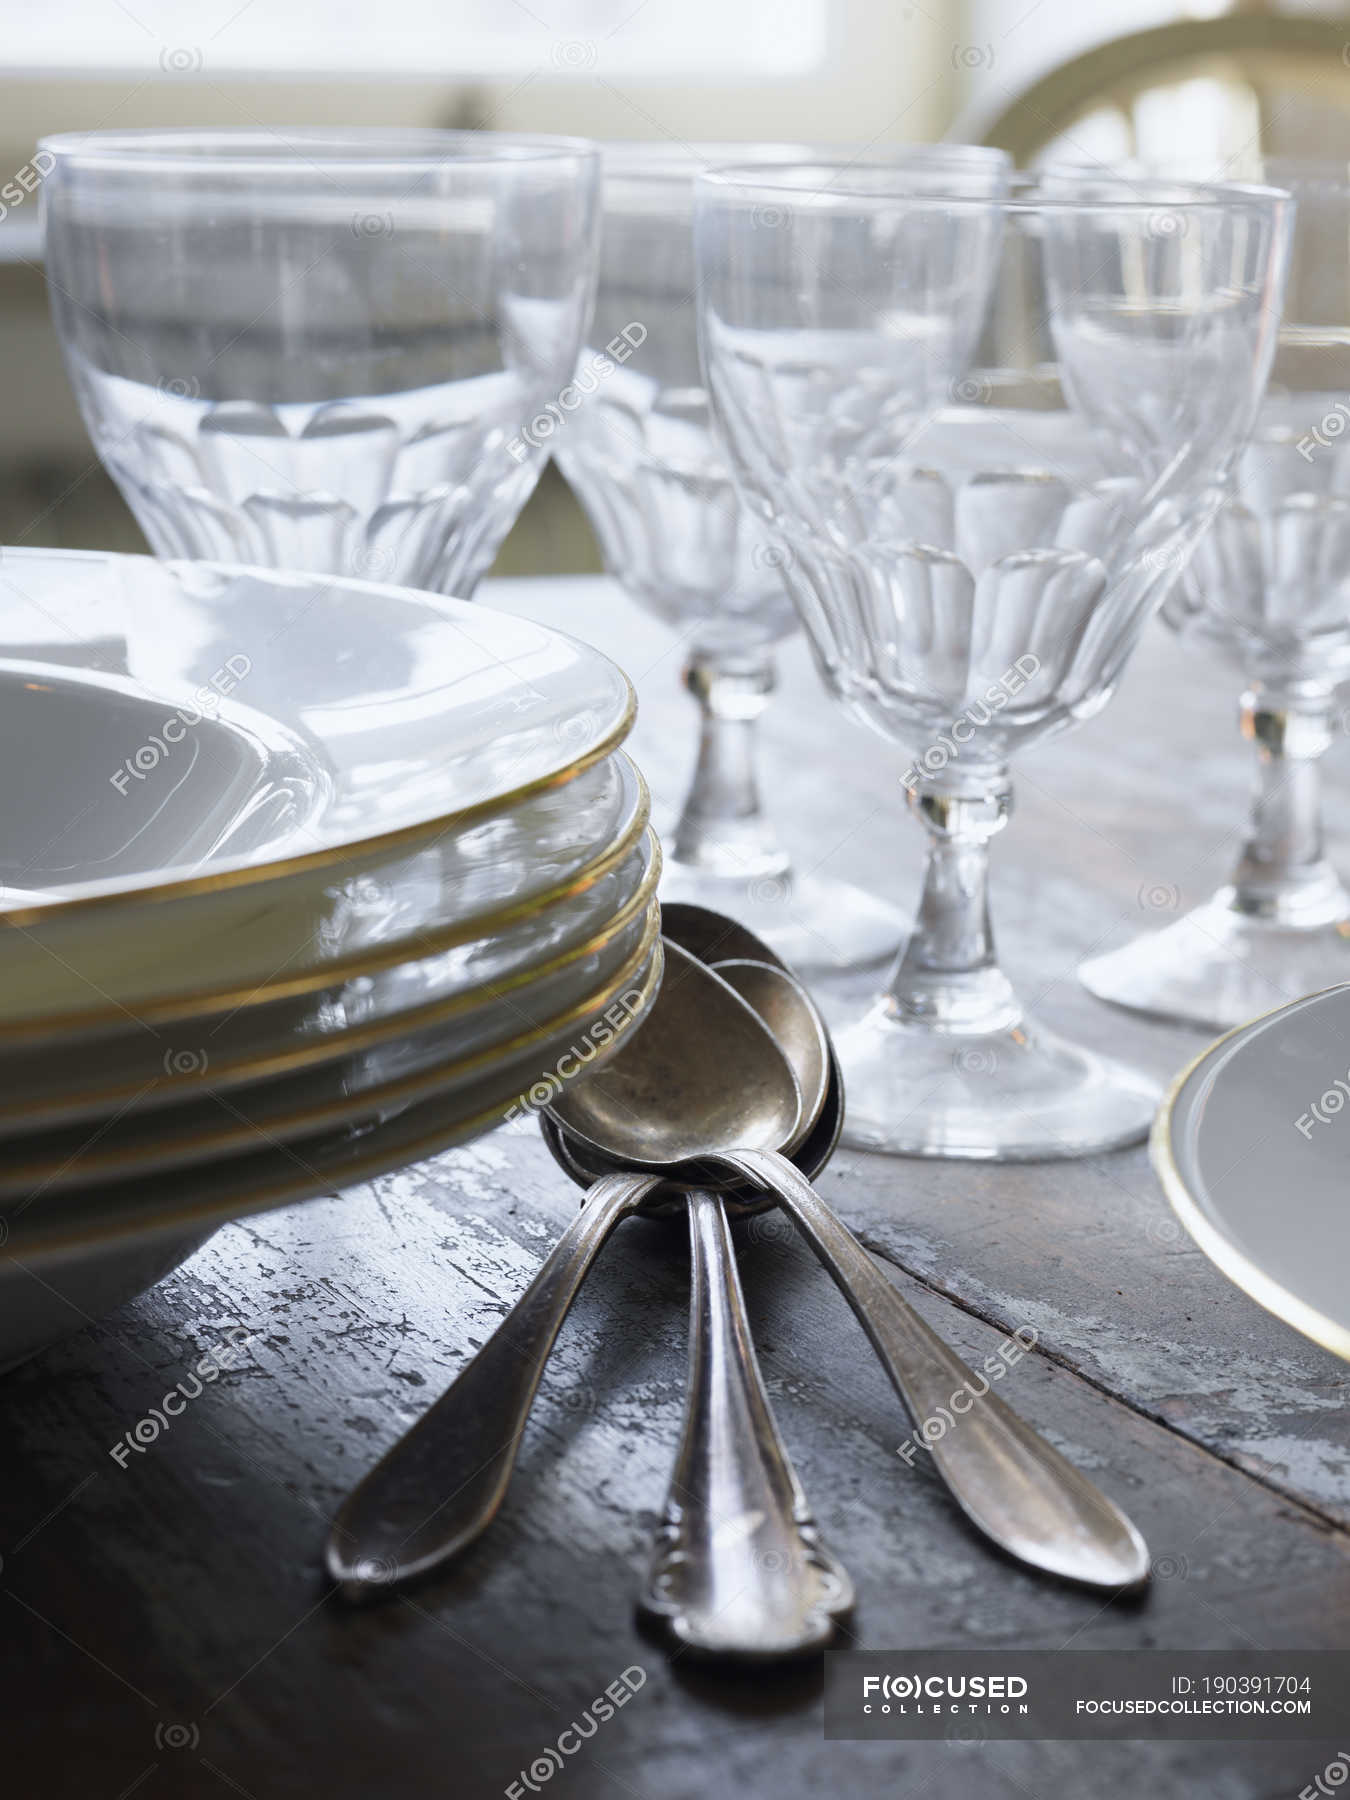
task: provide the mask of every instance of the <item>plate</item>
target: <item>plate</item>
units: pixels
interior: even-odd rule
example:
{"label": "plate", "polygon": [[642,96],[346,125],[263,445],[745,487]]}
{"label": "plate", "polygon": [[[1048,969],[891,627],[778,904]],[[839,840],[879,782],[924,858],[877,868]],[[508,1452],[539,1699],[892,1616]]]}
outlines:
{"label": "plate", "polygon": [[[14,776],[0,792],[0,1026],[37,1035],[117,1027],[117,1008],[202,1007],[202,938],[221,944],[217,993],[342,956],[390,935],[389,883],[365,905],[360,888],[393,860],[436,846],[443,868],[428,867],[425,882],[445,881],[462,919],[473,913],[482,932],[548,900],[614,838],[614,774],[566,790],[611,755],[631,726],[634,699],[627,678],[602,654],[537,624],[478,606],[372,583],[145,558],[13,550],[0,552],[0,747]],[[416,890],[415,871],[395,884],[399,898]]]}
{"label": "plate", "polygon": [[516,992],[553,975],[584,988],[586,967],[651,900],[661,869],[656,839],[645,827],[638,842],[578,896],[559,903],[515,933],[474,940],[423,956],[419,941],[401,947],[406,960],[297,998],[268,999],[266,989],[249,1004],[184,1019],[168,1030],[141,1025],[87,1042],[0,1050],[0,1136],[16,1139],[63,1125],[103,1122],[112,1116],[180,1106],[207,1093],[225,1094],[245,1083],[284,1077],[368,1050],[423,1027],[461,1020],[467,1035],[514,1004]]}
{"label": "plate", "polygon": [[[656,931],[644,962],[630,982],[614,982],[595,996],[591,1012],[513,1062],[499,1066],[450,1097],[437,1093],[387,1120],[363,1127],[342,1127],[290,1146],[271,1147],[234,1159],[105,1187],[74,1191],[30,1208],[17,1220],[6,1220],[5,1244],[0,1250],[0,1295],[8,1278],[33,1265],[82,1264],[103,1245],[117,1246],[130,1238],[183,1240],[196,1230],[358,1183],[464,1143],[504,1123],[534,1087],[557,1085],[556,1065],[593,1031],[596,1053],[591,1066],[600,1066],[644,1019],[660,982],[663,961]],[[523,1111],[517,1120],[523,1129],[538,1129]],[[615,1005],[622,993],[632,996],[623,1007]],[[599,1042],[602,1021],[610,1034]]]}
{"label": "plate", "polygon": [[1350,1212],[1345,1171],[1350,1167],[1350,986],[1339,986],[1291,1003],[1238,1028],[1209,1047],[1177,1078],[1158,1117],[1151,1144],[1154,1165],[1180,1222],[1210,1259],[1257,1302],[1335,1354],[1350,1360]]}
{"label": "plate", "polygon": [[107,904],[154,888],[160,898],[338,868],[357,854],[447,832],[570,777],[614,750],[632,724],[634,697],[626,677],[600,652],[530,621],[469,603],[369,582],[221,565],[59,551],[0,551],[0,745],[7,767],[24,775],[0,791],[0,874],[12,922],[28,927],[63,910]]}
{"label": "plate", "polygon": [[9,930],[0,913],[0,1045],[85,1039],[219,1011],[232,1011],[306,993],[474,941],[495,945],[502,975],[528,946],[533,932],[552,930],[558,906],[570,906],[582,931],[590,892],[639,842],[650,810],[645,783],[620,751],[568,782],[410,852],[378,853],[318,882],[303,874],[243,892],[231,889],[122,906],[118,912],[76,913]]}
{"label": "plate", "polygon": [[33,1202],[65,1191],[241,1155],[259,1147],[283,1145],[332,1127],[387,1115],[435,1092],[448,1097],[508,1061],[515,1062],[568,1027],[581,1027],[594,1009],[596,993],[633,979],[646,961],[659,928],[659,909],[650,896],[592,949],[470,1014],[429,1025],[407,1026],[376,1047],[347,1054],[314,1070],[244,1085],[225,1095],[212,1090],[171,1110],[126,1110],[93,1124],[43,1133],[11,1145],[0,1165],[0,1206],[11,1221]]}

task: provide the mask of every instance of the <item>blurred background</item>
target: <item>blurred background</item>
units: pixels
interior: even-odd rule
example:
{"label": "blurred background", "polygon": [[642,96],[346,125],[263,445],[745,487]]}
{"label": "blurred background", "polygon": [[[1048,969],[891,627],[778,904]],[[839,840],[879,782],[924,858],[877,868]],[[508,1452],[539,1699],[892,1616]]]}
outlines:
{"label": "blurred background", "polygon": [[[47,319],[36,196],[21,179],[44,132],[161,125],[405,124],[562,132],[605,138],[808,140],[867,145],[941,138],[999,143],[1027,162],[1057,151],[1108,158],[1149,154],[1240,174],[1260,150],[1350,157],[1350,5],[1187,4],[1174,0],[378,0],[79,0],[9,12],[0,50],[0,543],[143,550],[139,531],[89,448]],[[587,523],[551,467],[500,554],[499,573],[576,572],[601,566]]]}

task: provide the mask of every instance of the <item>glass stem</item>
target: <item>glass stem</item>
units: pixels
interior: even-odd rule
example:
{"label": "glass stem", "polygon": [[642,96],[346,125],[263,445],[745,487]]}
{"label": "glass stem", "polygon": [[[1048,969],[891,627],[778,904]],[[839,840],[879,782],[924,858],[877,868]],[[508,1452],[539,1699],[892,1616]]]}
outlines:
{"label": "glass stem", "polygon": [[893,1017],[955,1032],[985,1033],[1005,1030],[1020,1018],[1021,1010],[1010,984],[997,964],[988,903],[988,843],[1004,827],[1011,813],[1012,791],[1006,769],[991,772],[982,784],[959,788],[921,780],[906,789],[909,805],[931,836],[916,925],[897,963],[884,999]]}
{"label": "glass stem", "polygon": [[1230,908],[1243,914],[1298,928],[1315,927],[1345,918],[1349,902],[1337,875],[1324,857],[1318,761],[1331,742],[1332,695],[1322,687],[1301,686],[1283,687],[1255,681],[1241,700],[1241,729],[1256,749],[1255,786],[1248,835],[1226,896]]}
{"label": "glass stem", "polygon": [[777,681],[773,662],[768,655],[731,656],[696,652],[684,672],[685,685],[701,707],[700,747],[694,777],[675,833],[673,860],[713,875],[744,879],[786,876],[790,860],[778,842],[761,805],[755,771],[756,722],[767,705]]}

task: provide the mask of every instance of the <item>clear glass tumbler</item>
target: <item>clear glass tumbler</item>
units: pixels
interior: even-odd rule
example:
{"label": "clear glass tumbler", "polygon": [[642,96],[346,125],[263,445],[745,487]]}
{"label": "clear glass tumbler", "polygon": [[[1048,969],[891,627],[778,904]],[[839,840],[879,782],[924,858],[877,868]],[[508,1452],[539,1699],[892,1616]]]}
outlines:
{"label": "clear glass tumbler", "polygon": [[54,321],[92,441],[157,554],[356,575],[469,596],[533,487],[548,452],[530,441],[526,426],[571,376],[591,308],[598,236],[598,156],[592,145],[572,140],[413,130],[276,130],[71,133],[42,142],[54,163],[43,187],[46,270]]}
{"label": "clear glass tumbler", "polygon": [[[800,146],[604,144],[601,263],[594,323],[554,444],[557,461],[588,511],[609,571],[633,597],[684,635],[688,648],[683,680],[701,713],[695,774],[669,839],[662,894],[730,913],[751,927],[794,967],[807,972],[868,965],[890,958],[903,935],[903,919],[892,906],[818,869],[795,869],[762,805],[756,771],[756,723],[775,691],[775,646],[799,625],[784,583],[780,549],[740,501],[711,423],[698,349],[692,226],[694,181],[701,169],[728,160],[781,163],[823,154]],[[1001,152],[956,146],[896,147],[868,157],[909,171],[913,180],[954,185],[973,194],[1003,193],[1009,164]],[[771,235],[781,221],[778,207],[766,203],[753,227]]]}
{"label": "clear glass tumbler", "polygon": [[[1143,1075],[1055,1036],[1028,1016],[995,958],[987,901],[988,846],[1011,814],[1010,756],[1104,707],[1139,632],[1223,499],[1232,466],[1252,423],[1275,348],[1291,202],[1272,189],[1103,182],[1090,197],[1062,198],[1029,182],[1004,206],[913,193],[903,171],[807,167],[713,171],[700,179],[696,227],[705,358],[714,409],[749,506],[769,526],[828,687],[855,716],[910,753],[902,785],[931,842],[918,919],[886,990],[867,1016],[838,1036],[848,1098],[846,1142],[904,1154],[1013,1159],[1078,1155],[1138,1140],[1148,1129],[1158,1092]],[[995,302],[979,359],[971,357],[990,293]],[[757,210],[782,209],[777,231],[756,230]],[[957,382],[960,403],[939,409],[931,399]]]}

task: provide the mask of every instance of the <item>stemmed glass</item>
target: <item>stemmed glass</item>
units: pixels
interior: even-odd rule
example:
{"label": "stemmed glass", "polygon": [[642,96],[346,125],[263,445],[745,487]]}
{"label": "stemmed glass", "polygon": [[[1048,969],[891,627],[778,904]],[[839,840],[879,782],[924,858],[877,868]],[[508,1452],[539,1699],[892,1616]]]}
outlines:
{"label": "stemmed glass", "polygon": [[[715,171],[700,178],[696,223],[704,353],[714,409],[747,502],[772,531],[827,686],[858,717],[913,755],[903,779],[910,807],[931,834],[918,922],[879,1002],[838,1039],[848,1094],[847,1141],[865,1149],[974,1158],[1033,1158],[1089,1153],[1143,1136],[1158,1096],[1144,1076],[1056,1037],[1029,1018],[996,961],[987,908],[987,844],[1009,819],[1011,753],[1094,714],[1106,703],[1137,635],[1221,501],[1231,466],[1250,427],[1274,350],[1291,203],[1272,189],[1104,182],[1092,197],[1061,197],[1028,182],[1005,207],[911,193],[902,171],[809,167]],[[996,242],[1002,228],[995,308],[979,362],[967,367],[973,328],[994,283],[995,254],[976,254],[973,240]],[[963,404],[936,409],[932,371],[962,380]],[[780,230],[756,231],[756,209],[781,208]]]}
{"label": "stemmed glass", "polygon": [[93,443],[157,553],[365,576],[469,596],[531,490],[547,454],[521,431],[571,376],[592,303],[598,223],[598,153],[583,141],[414,130],[97,132],[44,139],[53,166],[43,185],[46,273],[57,332]]}
{"label": "stemmed glass", "polygon": [[1323,853],[1318,760],[1331,741],[1338,707],[1337,689],[1350,675],[1350,392],[1350,173],[1345,166],[1272,159],[1263,166],[1263,178],[1291,191],[1297,202],[1289,285],[1275,361],[1251,443],[1237,463],[1235,492],[1222,509],[1163,611],[1169,623],[1212,646],[1243,670],[1240,728],[1255,750],[1253,803],[1244,841],[1227,885],[1169,926],[1083,964],[1080,976],[1093,994],[1115,1003],[1213,1029],[1227,1029],[1286,1001],[1350,978],[1350,895]]}
{"label": "stemmed glass", "polygon": [[[557,461],[588,511],[610,573],[641,603],[685,635],[689,648],[683,679],[702,716],[695,775],[668,843],[662,896],[691,901],[737,915],[792,965],[806,971],[875,963],[892,955],[903,933],[903,920],[891,905],[815,871],[795,871],[761,804],[755,769],[756,722],[775,689],[775,645],[798,626],[783,580],[781,550],[740,502],[712,429],[698,351],[692,228],[694,180],[701,168],[730,160],[764,163],[800,161],[823,152],[777,145],[603,145],[603,224],[599,283],[593,331],[557,420],[538,421],[552,437]],[[1003,192],[1008,160],[998,151],[952,146],[889,148],[880,159],[921,181],[941,182],[978,196]],[[754,215],[753,230],[772,236],[782,216],[772,201]]]}

